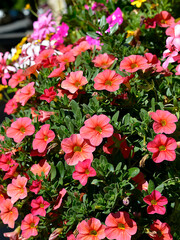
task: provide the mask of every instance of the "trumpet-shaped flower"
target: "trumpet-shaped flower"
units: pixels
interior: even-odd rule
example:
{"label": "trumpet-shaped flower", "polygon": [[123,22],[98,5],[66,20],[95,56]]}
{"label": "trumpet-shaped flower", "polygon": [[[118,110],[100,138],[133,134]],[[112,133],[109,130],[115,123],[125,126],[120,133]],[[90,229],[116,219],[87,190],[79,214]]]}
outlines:
{"label": "trumpet-shaped flower", "polygon": [[175,20],[171,15],[170,13],[166,11],[163,11],[161,12],[155,16],[156,21],[159,26],[162,27],[168,27],[172,25],[170,24],[173,24]]}
{"label": "trumpet-shaped flower", "polygon": [[116,72],[112,70],[107,69],[97,75],[94,79],[95,85],[94,83],[94,88],[97,90],[106,90],[110,92],[113,92],[119,89],[119,85],[124,81],[121,75],[117,74]]}
{"label": "trumpet-shaped flower", "polygon": [[18,143],[22,141],[26,136],[30,136],[30,135],[34,134],[35,130],[34,124],[33,126],[31,123],[31,119],[27,117],[22,117],[24,118],[19,118],[14,122],[10,125],[12,126],[8,128],[6,132],[7,137],[12,138],[13,138],[16,143]]}
{"label": "trumpet-shaped flower", "polygon": [[153,129],[155,133],[163,133],[170,134],[174,132],[176,128],[176,124],[173,122],[177,122],[178,121],[177,117],[169,112],[169,111],[158,110],[155,112],[151,112],[150,115],[153,120],[155,120],[155,122],[153,124]]}
{"label": "trumpet-shaped flower", "polygon": [[149,68],[149,64],[146,62],[148,62],[147,59],[142,56],[138,55],[131,55],[127,57],[126,57],[121,61],[120,66],[120,71],[124,70],[131,73],[134,72],[135,72],[141,69],[142,70],[146,70],[144,69]]}
{"label": "trumpet-shaped flower", "polygon": [[43,159],[37,164],[33,164],[30,170],[35,176],[36,174],[41,177],[42,173],[43,172],[45,176],[46,177],[47,177],[51,168],[52,167],[48,164],[47,160]]}
{"label": "trumpet-shaped flower", "polygon": [[44,92],[45,93],[40,96],[40,100],[44,100],[48,102],[49,104],[52,100],[53,101],[57,94],[54,90],[54,86],[50,87],[49,89],[45,89]]}
{"label": "trumpet-shaped flower", "polygon": [[15,162],[11,157],[12,154],[10,153],[6,154],[2,154],[0,157],[0,169],[2,169],[4,171],[8,171],[15,163]]}
{"label": "trumpet-shaped flower", "polygon": [[39,222],[40,218],[36,216],[31,215],[33,214],[29,214],[27,215],[26,215],[24,219],[23,219],[21,224],[22,236],[26,239],[30,238],[32,236],[36,236],[38,235],[37,226]]}
{"label": "trumpet-shaped flower", "polygon": [[82,222],[78,224],[77,229],[79,233],[78,234],[76,238],[78,240],[95,240],[104,239],[105,237],[105,232],[104,234],[105,226],[106,225],[102,225],[100,221],[101,220],[99,220],[95,218],[92,218],[87,221],[83,220]]}
{"label": "trumpet-shaped flower", "polygon": [[87,79],[83,76],[83,72],[81,71],[77,71],[75,72],[71,72],[69,77],[65,77],[67,78],[62,82],[61,86],[62,88],[67,90],[72,93],[75,93],[77,90],[82,88],[82,86],[86,85],[88,83]]}
{"label": "trumpet-shaped flower", "polygon": [[11,99],[6,103],[4,111],[6,113],[9,115],[15,113],[17,108],[18,108],[18,105],[14,98]]}
{"label": "trumpet-shaped flower", "polygon": [[154,240],[173,240],[173,238],[171,234],[170,233],[170,226],[166,223],[162,223],[160,220],[156,219],[158,220],[154,220],[152,225],[150,226],[150,230],[152,231],[149,235],[149,237],[153,239]]}
{"label": "trumpet-shaped flower", "polygon": [[67,192],[65,188],[64,188],[61,190],[60,191],[57,198],[54,206],[53,209],[54,210],[58,209],[61,205],[62,203],[63,197],[65,196],[66,192]]}
{"label": "trumpet-shaped flower", "polygon": [[111,124],[109,124],[110,119],[105,115],[101,114],[102,115],[95,115],[84,122],[85,126],[83,126],[80,130],[80,134],[84,139],[88,139],[93,146],[97,146],[100,145],[103,139],[103,138],[112,136],[114,130]]}
{"label": "trumpet-shaped flower", "polygon": [[131,219],[130,218],[128,213],[123,211],[120,211],[116,213],[110,213],[107,217],[105,221],[105,223],[107,226],[105,230],[106,237],[109,239],[124,240],[130,240],[132,235],[134,235],[137,231],[137,225],[135,221]]}
{"label": "trumpet-shaped flower", "polygon": [[62,140],[61,145],[62,150],[66,153],[65,155],[65,159],[68,165],[76,165],[79,161],[81,162],[86,159],[91,159],[91,161],[93,160],[93,156],[92,152],[96,151],[95,150],[95,147],[93,146],[87,141],[82,138],[80,134],[73,134],[69,137],[71,138],[66,138]]}
{"label": "trumpet-shaped flower", "polygon": [[18,73],[13,74],[13,75],[9,81],[8,80],[8,85],[12,87],[13,88],[15,88],[19,83],[20,82],[25,80],[26,78],[25,74],[24,76],[23,73],[23,69],[20,69],[16,72]]}
{"label": "trumpet-shaped flower", "polygon": [[144,202],[146,202],[149,206],[147,208],[147,213],[150,214],[155,214],[155,213],[159,214],[164,215],[166,211],[166,208],[164,207],[168,202],[167,198],[161,195],[161,193],[156,190],[154,190],[151,194],[143,198]]}
{"label": "trumpet-shaped flower", "polygon": [[103,54],[101,54],[95,57],[92,61],[93,62],[95,67],[100,67],[104,69],[106,69],[110,67],[114,62],[114,61],[118,59],[116,58],[112,55],[105,53]]}
{"label": "trumpet-shaped flower", "polygon": [[31,208],[32,206],[31,212],[34,216],[37,215],[39,215],[45,217],[46,215],[46,210],[44,210],[50,206],[50,202],[49,204],[46,200],[45,202],[42,196],[40,196],[38,197],[37,198],[32,200],[31,203]]}
{"label": "trumpet-shaped flower", "polygon": [[35,138],[33,141],[32,146],[33,144],[33,149],[35,150],[37,149],[40,153],[44,152],[49,142],[50,143],[55,137],[55,133],[51,130],[49,130],[50,126],[50,124],[44,124],[38,132],[36,133]]}
{"label": "trumpet-shaped flower", "polygon": [[22,106],[24,106],[27,102],[35,93],[35,88],[32,86],[34,86],[34,82],[31,82],[21,89],[18,90],[15,95],[14,98],[16,101],[17,102],[21,103]]}
{"label": "trumpet-shaped flower", "polygon": [[56,77],[60,77],[64,75],[63,71],[65,70],[65,64],[64,63],[60,63],[60,67],[59,68],[55,68],[48,77],[49,78]]}
{"label": "trumpet-shaped flower", "polygon": [[78,163],[75,167],[75,171],[74,171],[72,176],[74,180],[79,180],[82,185],[85,186],[87,183],[87,181],[89,177],[93,177],[96,176],[96,172],[94,168],[91,167],[91,160],[89,159],[87,159],[82,162],[78,162]]}
{"label": "trumpet-shaped flower", "polygon": [[12,183],[7,186],[7,194],[10,198],[11,196],[11,202],[14,204],[17,200],[22,199],[24,199],[27,195],[27,191],[26,186],[28,179],[25,177],[21,177],[19,174],[16,179],[12,179]]}
{"label": "trumpet-shaped flower", "polygon": [[1,214],[0,212],[0,217],[2,220],[4,224],[9,224],[7,225],[11,228],[14,228],[15,221],[18,217],[18,211],[16,207],[13,207],[13,205],[10,199],[6,199],[0,204],[0,208]]}
{"label": "trumpet-shaped flower", "polygon": [[177,148],[177,144],[175,140],[176,139],[166,137],[164,134],[158,134],[160,135],[156,135],[153,141],[152,141],[147,144],[147,148],[150,152],[154,153],[153,154],[152,158],[154,162],[159,163],[165,160],[170,161],[174,161],[176,157],[175,149]]}

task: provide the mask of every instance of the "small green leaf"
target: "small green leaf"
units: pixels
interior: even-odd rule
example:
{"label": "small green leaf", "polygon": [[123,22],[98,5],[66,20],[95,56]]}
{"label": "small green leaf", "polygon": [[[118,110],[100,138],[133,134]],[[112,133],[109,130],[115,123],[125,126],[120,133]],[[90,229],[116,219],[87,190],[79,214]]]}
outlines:
{"label": "small green leaf", "polygon": [[93,31],[91,32],[87,32],[87,35],[95,39],[99,36],[94,32]]}
{"label": "small green leaf", "polygon": [[163,183],[161,184],[157,187],[154,189],[160,192],[161,193],[164,189],[164,184]]}
{"label": "small green leaf", "polygon": [[151,180],[150,179],[148,186],[148,192],[150,195],[155,188],[155,185],[153,181]]}
{"label": "small green leaf", "polygon": [[104,16],[102,16],[100,20],[100,22],[99,27],[102,28],[106,23],[106,17]]}
{"label": "small green leaf", "polygon": [[136,167],[135,167],[128,169],[129,175],[129,176],[133,178],[134,177],[140,172],[140,169]]}
{"label": "small green leaf", "polygon": [[56,166],[55,168],[54,163],[52,163],[51,166],[51,171],[50,175],[51,181],[56,177]]}
{"label": "small green leaf", "polygon": [[117,22],[110,30],[110,34],[108,35],[113,35],[118,29],[119,28],[119,24]]}

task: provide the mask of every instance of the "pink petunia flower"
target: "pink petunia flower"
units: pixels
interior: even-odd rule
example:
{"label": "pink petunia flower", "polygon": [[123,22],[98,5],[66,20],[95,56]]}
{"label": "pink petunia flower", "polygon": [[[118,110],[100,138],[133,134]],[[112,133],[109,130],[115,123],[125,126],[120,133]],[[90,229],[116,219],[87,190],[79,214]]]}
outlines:
{"label": "pink petunia flower", "polygon": [[19,83],[20,82],[24,81],[26,78],[25,74],[24,76],[23,73],[23,69],[20,69],[16,72],[18,73],[13,74],[13,76],[9,79],[8,84],[10,86],[13,88],[15,88]]}
{"label": "pink petunia flower", "polygon": [[64,54],[57,57],[57,60],[62,63],[65,64],[72,62],[76,61],[75,60],[75,58],[72,52],[70,51],[65,53]]}
{"label": "pink petunia flower", "polygon": [[50,143],[55,137],[55,133],[51,130],[49,130],[50,126],[50,124],[44,124],[41,128],[35,135],[35,139],[33,141],[32,146],[33,144],[33,149],[35,150],[37,149],[40,153],[44,152],[49,142]]}
{"label": "pink petunia flower", "polygon": [[173,114],[172,114],[168,111],[158,110],[155,112],[151,112],[150,115],[153,120],[155,120],[155,122],[153,124],[153,129],[155,133],[163,133],[170,134],[174,132],[176,128],[176,124],[173,122],[178,122],[178,121],[177,117]]}
{"label": "pink petunia flower", "polygon": [[31,82],[21,89],[18,90],[14,96],[14,98],[16,101],[17,102],[21,103],[22,106],[24,106],[27,102],[35,93],[35,88],[32,86],[34,86],[34,82]]}
{"label": "pink petunia flower", "polygon": [[127,57],[126,57],[121,61],[120,66],[120,71],[124,70],[131,73],[134,72],[135,72],[141,69],[142,70],[146,70],[144,69],[149,68],[149,64],[147,63],[147,59],[142,56],[138,55],[131,55]]}
{"label": "pink petunia flower", "polygon": [[100,54],[93,59],[92,62],[93,62],[95,67],[100,67],[104,69],[106,69],[110,67],[114,62],[114,61],[118,59],[116,58],[112,55],[105,53],[104,54]]}
{"label": "pink petunia flower", "polygon": [[32,184],[29,188],[30,191],[35,193],[36,194],[40,191],[41,187],[41,181],[35,180],[34,181],[33,179]]}
{"label": "pink petunia flower", "polygon": [[164,134],[158,134],[160,135],[156,135],[153,141],[152,141],[147,144],[147,148],[150,152],[154,153],[153,154],[152,158],[154,162],[159,163],[165,160],[170,161],[174,161],[176,157],[175,149],[177,148],[177,144],[175,140],[176,139],[166,137]]}
{"label": "pink petunia flower", "polygon": [[172,24],[173,24],[175,20],[171,15],[170,13],[166,11],[163,11],[161,12],[155,16],[156,21],[159,26],[162,27],[168,27]]}
{"label": "pink petunia flower", "polygon": [[61,190],[60,191],[56,200],[56,203],[54,205],[53,210],[55,210],[59,208],[61,206],[63,198],[67,192],[65,188],[64,188]]}
{"label": "pink petunia flower", "polygon": [[107,226],[105,230],[106,237],[109,239],[124,240],[130,240],[132,235],[134,235],[137,231],[137,225],[135,221],[131,219],[130,218],[128,213],[123,211],[120,211],[116,213],[110,213],[107,217],[105,221],[105,223]]}
{"label": "pink petunia flower", "polygon": [[[8,237],[9,239],[10,240],[20,240],[20,234],[21,230],[20,226],[18,226],[13,232],[9,232],[2,234],[5,236],[3,237]],[[21,240],[25,240],[26,239],[22,239],[21,237]]]}
{"label": "pink petunia flower", "polygon": [[48,78],[57,77],[63,77],[64,75],[63,71],[65,70],[65,64],[64,63],[60,63],[60,67],[59,68],[55,68],[48,77]]}
{"label": "pink petunia flower", "polygon": [[117,74],[114,70],[105,69],[107,70],[105,70],[97,75],[94,79],[95,85],[94,83],[94,88],[97,90],[106,90],[110,92],[113,92],[119,89],[119,85],[124,81],[121,75]]}
{"label": "pink petunia flower", "polygon": [[37,198],[32,200],[31,203],[31,208],[32,206],[31,212],[34,216],[37,215],[39,215],[45,217],[46,215],[46,210],[44,210],[50,206],[50,202],[49,204],[46,200],[45,202],[42,196],[38,196]]}
{"label": "pink petunia flower", "polygon": [[50,116],[55,114],[56,113],[47,111],[39,110],[39,111],[40,115],[38,117],[38,121],[44,123],[46,121],[50,119]]}
{"label": "pink petunia flower", "polygon": [[9,115],[15,113],[17,108],[18,108],[18,105],[14,98],[11,99],[6,103],[4,111],[6,113]]}
{"label": "pink petunia flower", "polygon": [[81,71],[77,71],[75,72],[71,72],[69,77],[65,77],[67,78],[61,83],[61,87],[64,89],[65,89],[74,94],[78,89],[82,89],[82,86],[86,85],[88,83],[87,79],[83,76],[83,72]]}
{"label": "pink petunia flower", "polygon": [[33,164],[30,169],[30,170],[35,176],[36,174],[41,177],[42,173],[43,172],[45,176],[46,177],[47,177],[51,168],[52,167],[48,164],[47,160],[43,159],[37,164]]}
{"label": "pink petunia flower", "polygon": [[103,139],[103,138],[112,136],[114,130],[112,126],[112,125],[109,124],[110,119],[106,116],[102,114],[100,115],[95,115],[84,122],[85,126],[81,127],[80,132],[80,134],[84,139],[88,139],[93,146],[97,146],[100,145]]}
{"label": "pink petunia flower", "polygon": [[79,45],[74,47],[72,50],[73,55],[76,56],[81,55],[82,52],[86,52],[85,51],[90,49],[91,48],[90,44],[86,41],[82,41]]}
{"label": "pink petunia flower", "polygon": [[45,93],[40,96],[40,100],[44,100],[48,102],[49,104],[52,100],[53,101],[57,94],[54,90],[54,86],[50,87],[49,89],[45,89],[44,92]]}
{"label": "pink petunia flower", "polygon": [[21,177],[19,174],[16,179],[12,179],[12,183],[10,184],[8,184],[7,189],[7,194],[10,198],[11,196],[11,202],[14,204],[17,200],[21,199],[25,199],[23,198],[27,197],[27,191],[26,186],[28,179],[25,177]]}
{"label": "pink petunia flower", "polygon": [[170,233],[170,226],[166,223],[162,223],[160,220],[156,219],[158,220],[154,220],[152,225],[150,226],[150,230],[153,231],[149,233],[149,237],[153,239],[154,240],[173,240],[173,238],[171,234]]}
{"label": "pink petunia flower", "polygon": [[85,240],[83,239],[90,240],[95,240],[104,239],[105,237],[105,232],[104,234],[105,226],[106,225],[101,224],[100,220],[99,220],[95,218],[92,218],[87,221],[87,222],[84,220],[78,224],[77,229],[79,233],[78,234],[76,238],[78,240]]}
{"label": "pink petunia flower", "polygon": [[23,219],[21,224],[22,236],[27,239],[31,237],[32,236],[37,236],[38,234],[38,232],[36,228],[37,228],[36,226],[38,225],[40,218],[36,216],[31,215],[33,214],[30,214],[26,215],[24,219]]}
{"label": "pink petunia flower", "polygon": [[18,163],[14,163],[14,165],[10,167],[8,171],[6,173],[3,178],[3,180],[5,180],[9,178],[16,178],[18,175],[19,174],[17,170],[16,172],[16,170],[19,165]]}
{"label": "pink petunia flower", "polygon": [[2,169],[4,171],[8,171],[15,163],[15,162],[11,157],[12,154],[10,153],[6,154],[4,154],[0,155],[0,169]]}
{"label": "pink petunia flower", "polygon": [[76,165],[79,161],[81,162],[86,159],[91,159],[91,161],[93,160],[93,156],[92,152],[96,151],[95,150],[95,147],[89,144],[88,141],[84,140],[81,136],[80,134],[73,134],[69,137],[71,138],[66,138],[62,140],[61,145],[62,150],[66,153],[65,155],[65,159],[68,165]]}
{"label": "pink petunia flower", "polygon": [[34,124],[33,126],[31,123],[31,119],[27,117],[22,117],[24,118],[19,118],[14,122],[10,125],[12,126],[8,128],[6,132],[7,137],[12,138],[13,138],[16,143],[18,143],[22,141],[26,136],[30,136],[30,135],[34,134],[35,130]]}
{"label": "pink petunia flower", "polygon": [[75,166],[75,171],[74,171],[72,176],[74,180],[79,180],[82,185],[85,186],[87,183],[87,181],[89,177],[93,177],[96,176],[96,172],[94,168],[91,167],[91,162],[93,162],[89,159],[87,159],[81,162],[77,162],[79,163]]}
{"label": "pink petunia flower", "polygon": [[0,217],[2,220],[4,224],[9,224],[7,225],[11,228],[14,228],[15,222],[15,221],[18,217],[18,211],[16,207],[13,207],[13,205],[10,199],[6,199],[0,204],[0,208],[1,214],[0,212]]}
{"label": "pink petunia flower", "polygon": [[164,215],[166,211],[166,208],[164,207],[168,202],[167,198],[161,195],[161,193],[156,190],[154,190],[151,194],[143,198],[143,201],[147,203],[149,206],[147,208],[147,213],[150,214],[155,214],[155,213],[159,214]]}
{"label": "pink petunia flower", "polygon": [[[53,240],[57,239],[57,238],[61,233],[63,230],[63,228],[56,228],[50,235],[48,239],[49,240]],[[68,239],[67,238],[67,240],[68,240]]]}

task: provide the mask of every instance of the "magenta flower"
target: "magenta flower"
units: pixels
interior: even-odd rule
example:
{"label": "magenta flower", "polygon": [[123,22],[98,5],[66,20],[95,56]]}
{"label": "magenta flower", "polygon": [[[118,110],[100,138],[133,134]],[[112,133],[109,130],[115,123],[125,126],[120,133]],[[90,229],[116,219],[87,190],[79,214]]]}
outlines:
{"label": "magenta flower", "polygon": [[34,215],[39,215],[45,217],[46,213],[46,210],[44,210],[50,206],[50,202],[49,204],[46,200],[45,202],[42,196],[40,196],[38,197],[37,198],[32,200],[31,203],[31,208],[32,206],[31,213]]}
{"label": "magenta flower", "polygon": [[122,12],[120,8],[118,8],[114,11],[116,12],[113,12],[106,20],[108,24],[109,22],[109,27],[107,31],[108,32],[110,32],[110,30],[117,22],[120,26],[121,25],[123,21]]}
{"label": "magenta flower", "polygon": [[62,44],[64,41],[64,39],[68,34],[69,27],[66,23],[62,22],[61,26],[59,26],[56,28],[57,32],[52,36],[50,40],[56,40],[55,46],[56,44],[56,46]]}
{"label": "magenta flower", "polygon": [[176,157],[175,149],[177,148],[177,144],[175,140],[176,139],[166,137],[164,134],[158,134],[160,135],[156,135],[153,141],[152,141],[147,144],[147,148],[150,152],[154,153],[153,154],[152,158],[154,162],[159,163],[165,160],[170,161],[174,161]]}
{"label": "magenta flower", "polygon": [[158,220],[154,220],[152,225],[150,227],[151,232],[149,233],[149,237],[153,239],[154,240],[173,240],[173,238],[170,232],[170,226],[166,223],[162,223],[160,220],[156,219]]}
{"label": "magenta flower", "polygon": [[164,207],[168,202],[167,198],[161,195],[161,193],[156,190],[155,190],[150,194],[152,195],[149,195],[143,198],[143,201],[147,203],[149,206],[147,208],[147,213],[149,214],[153,214],[157,213],[163,215],[165,214],[166,210],[166,208]]}
{"label": "magenta flower", "polygon": [[79,162],[75,167],[75,171],[74,171],[72,176],[74,180],[79,180],[82,185],[85,186],[87,183],[88,177],[92,177],[96,176],[96,172],[94,168],[91,167],[91,160],[89,159],[84,160],[83,162]]}

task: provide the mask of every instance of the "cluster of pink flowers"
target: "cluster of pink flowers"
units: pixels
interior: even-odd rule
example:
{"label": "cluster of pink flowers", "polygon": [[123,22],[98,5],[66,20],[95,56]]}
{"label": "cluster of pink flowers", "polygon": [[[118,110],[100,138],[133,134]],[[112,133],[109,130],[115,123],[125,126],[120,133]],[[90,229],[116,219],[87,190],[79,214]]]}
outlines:
{"label": "cluster of pink flowers", "polygon": [[163,133],[170,134],[174,132],[176,128],[176,124],[174,123],[178,121],[178,120],[176,116],[170,113],[169,111],[158,110],[155,112],[151,112],[150,114],[151,118],[155,121],[153,124],[153,129],[155,133],[159,133],[161,134],[156,135],[153,141],[152,141],[147,144],[147,148],[150,152],[154,153],[153,154],[152,158],[154,162],[159,163],[165,160],[170,161],[174,161],[176,157],[175,149],[177,148],[177,144],[175,140],[176,139],[166,137],[166,135],[162,134]]}
{"label": "cluster of pink flowers", "polygon": [[7,85],[7,79],[9,79],[10,78],[12,73],[16,72],[16,68],[13,66],[7,65],[7,60],[9,56],[9,52],[6,52],[3,57],[3,53],[0,53],[0,78],[2,79],[2,83],[3,85]]}

